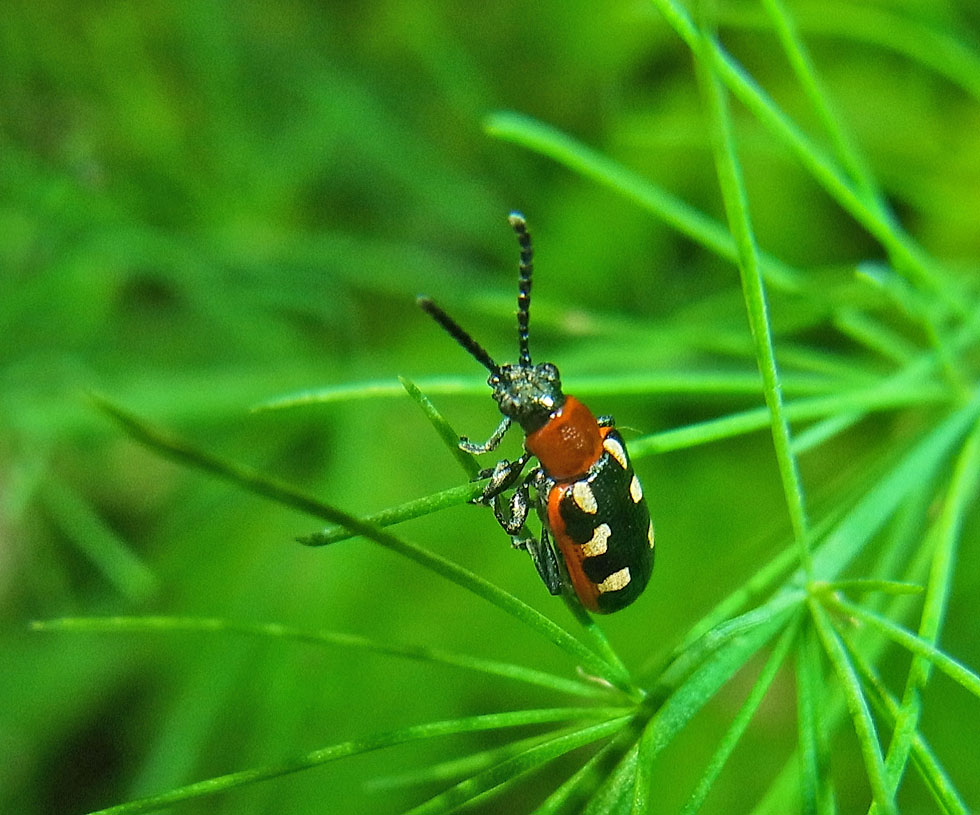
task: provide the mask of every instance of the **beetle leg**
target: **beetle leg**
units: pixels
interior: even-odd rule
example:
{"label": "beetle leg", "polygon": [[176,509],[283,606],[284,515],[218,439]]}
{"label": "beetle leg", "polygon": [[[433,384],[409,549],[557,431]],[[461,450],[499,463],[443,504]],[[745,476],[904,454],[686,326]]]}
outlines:
{"label": "beetle leg", "polygon": [[507,511],[504,510],[503,501],[499,493],[493,497],[493,508],[495,517],[504,530],[513,537],[518,536],[525,523],[529,510],[529,489],[537,474],[540,467],[527,475],[511,497]]}
{"label": "beetle leg", "polygon": [[609,415],[602,415],[596,418],[597,424],[601,427],[615,427],[615,420],[613,416]]}
{"label": "beetle leg", "polygon": [[494,468],[481,471],[478,475],[479,478],[484,478],[489,476],[490,480],[481,496],[475,499],[473,503],[488,503],[513,485],[518,479],[531,456],[530,452],[526,452],[513,461],[501,460]]}
{"label": "beetle leg", "polygon": [[460,437],[459,446],[463,450],[472,454],[481,454],[489,452],[495,449],[500,443],[507,430],[508,430],[512,421],[510,417],[505,416],[496,429],[487,441],[481,444],[472,442],[465,436]]}
{"label": "beetle leg", "polygon": [[542,528],[541,539],[537,540],[532,537],[519,540],[515,537],[514,542],[515,547],[522,548],[529,553],[538,573],[551,595],[558,595],[562,593],[563,583],[556,555],[553,548],[546,528]]}

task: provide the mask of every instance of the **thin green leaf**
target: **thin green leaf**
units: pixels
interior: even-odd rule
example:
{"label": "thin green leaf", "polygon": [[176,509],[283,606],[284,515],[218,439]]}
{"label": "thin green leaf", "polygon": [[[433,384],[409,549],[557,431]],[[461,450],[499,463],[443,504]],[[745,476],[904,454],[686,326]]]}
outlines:
{"label": "thin green leaf", "polygon": [[365,790],[375,792],[407,788],[417,788],[427,785],[451,783],[465,776],[473,776],[505,760],[523,753],[529,749],[542,744],[558,735],[576,732],[581,728],[576,727],[565,730],[534,735],[524,739],[515,740],[500,746],[465,754],[446,761],[426,764],[403,773],[367,778],[364,783]]}
{"label": "thin green leaf", "polygon": [[928,481],[945,460],[951,449],[975,420],[980,406],[980,400],[975,399],[954,412],[921,439],[887,472],[867,491],[817,549],[814,554],[814,574],[825,580],[833,580],[867,545],[874,536],[902,505],[909,495],[915,492],[920,484]]}
{"label": "thin green leaf", "polygon": [[717,779],[769,690],[777,674],[796,639],[800,628],[800,619],[798,616],[795,621],[783,631],[753,685],[747,698],[731,722],[716,751],[710,759],[702,777],[682,811],[682,815],[695,815],[700,809]]}
{"label": "thin green leaf", "polygon": [[839,592],[865,594],[871,592],[878,592],[888,595],[909,595],[922,593],[924,589],[923,585],[901,581],[868,578],[870,579],[845,579],[827,582],[817,581],[811,584],[810,590],[818,594]]}
{"label": "thin green leaf", "polygon": [[631,804],[631,793],[638,770],[639,756],[639,744],[634,742],[629,749],[620,753],[620,760],[607,771],[602,783],[591,797],[583,811],[583,815],[629,815]]}
{"label": "thin green leaf", "polygon": [[[800,589],[782,591],[772,597],[769,601],[734,618],[725,620],[693,638],[691,631],[684,639],[681,646],[674,651],[667,665],[657,673],[657,684],[650,692],[650,700],[662,699],[679,687],[720,650],[734,641],[751,634],[760,627],[768,626],[775,619],[780,619],[798,609],[807,595]],[[714,619],[714,611],[707,619]],[[694,628],[700,632],[700,624]]]}
{"label": "thin green leaf", "polygon": [[830,773],[830,762],[826,723],[823,708],[823,702],[825,691],[819,657],[819,642],[812,626],[807,626],[799,640],[796,657],[800,774],[800,781],[804,815],[832,815],[837,810]]}
{"label": "thin green leaf", "polygon": [[896,644],[904,648],[914,655],[927,661],[980,700],[980,676],[939,649],[933,644],[881,615],[863,608],[840,597],[826,597],[825,602],[842,613],[851,616],[878,631]]}
{"label": "thin green leaf", "polygon": [[89,813],[89,815],[127,815],[158,810],[183,801],[202,798],[262,781],[276,778],[343,758],[388,747],[435,737],[581,719],[614,719],[623,709],[582,708],[554,708],[489,714],[411,726],[368,736],[311,751],[279,764],[235,772],[176,788],[166,792]]}
{"label": "thin green leaf", "polygon": [[[563,132],[522,114],[500,110],[486,119],[485,128],[489,135],[520,145],[546,156],[580,174],[612,189],[633,201],[681,233],[723,258],[736,262],[737,250],[732,236],[722,224],[697,210],[641,176],[582,144]],[[763,256],[763,273],[771,284],[779,289],[791,291],[799,288],[800,272],[770,256]]]}
{"label": "thin green leaf", "polygon": [[583,728],[548,740],[502,762],[454,786],[430,799],[424,803],[405,812],[404,815],[438,815],[455,811],[462,805],[495,790],[508,786],[523,775],[540,767],[560,756],[587,744],[607,737],[619,730],[631,719],[627,716]]}
{"label": "thin green leaf", "polygon": [[[951,815],[967,815],[968,811],[966,806],[951,780],[931,748],[916,729],[912,734],[910,748],[917,771],[944,810]],[[857,648],[852,647],[844,637],[852,660],[866,689],[870,692],[869,699],[875,704],[876,710],[883,719],[894,728],[897,719],[901,711],[899,702],[888,690],[870,663]]]}
{"label": "thin green leaf", "polygon": [[41,495],[46,509],[67,539],[73,541],[80,551],[101,573],[109,584],[132,602],[140,602],[154,595],[158,590],[157,579],[149,568],[94,511],[90,505],[77,494],[54,479],[48,479],[42,484]]}
{"label": "thin green leaf", "polygon": [[936,268],[937,264],[882,210],[867,205],[832,159],[796,126],[735,60],[710,38],[704,38],[684,8],[675,0],[651,0],[695,55],[705,49],[720,79],[760,121],[785,145],[794,153],[802,165],[821,186],[886,248],[895,266],[926,289],[938,293],[948,305],[961,314],[967,313],[968,307],[960,293],[950,289],[953,276]]}
{"label": "thin green leaf", "polygon": [[[980,57],[973,48],[942,29],[929,14],[920,20],[906,12],[907,7],[898,6],[894,7],[848,4],[836,4],[831,15],[822,3],[811,3],[798,8],[799,25],[809,34],[831,38],[838,38],[881,47],[920,63],[956,84],[980,102]],[[756,15],[744,14],[739,12],[725,15],[726,24],[755,26],[766,23]]]}
{"label": "thin green leaf", "polygon": [[750,627],[741,627],[731,635],[690,673],[682,673],[686,678],[665,698],[662,688],[653,690],[641,706],[652,713],[651,725],[644,730],[643,739],[649,741],[643,751],[652,761],[687,723],[714,695],[760,648],[789,623],[800,607],[798,600],[776,611],[768,609],[764,618],[757,618]]}
{"label": "thin green leaf", "polygon": [[830,141],[842,166],[855,183],[862,196],[871,207],[885,209],[883,199],[869,167],[842,125],[825,89],[819,80],[805,45],[800,37],[794,20],[787,11],[782,0],[763,0],[762,6],[771,20],[780,43],[793,71]]}
{"label": "thin green leaf", "polygon": [[569,679],[516,664],[486,659],[436,648],[385,643],[346,633],[303,630],[275,623],[247,623],[215,618],[200,618],[157,616],[133,617],[120,616],[116,617],[73,617],[34,621],[30,624],[31,630],[41,632],[130,633],[166,633],[187,632],[243,635],[354,649],[455,667],[518,681],[584,697],[609,699],[609,690],[595,684]]}
{"label": "thin green leaf", "polygon": [[[394,380],[386,379],[341,384],[299,391],[283,395],[256,405],[251,409],[255,412],[290,409],[307,406],[354,401],[364,399],[393,398],[401,396],[405,393],[404,385]],[[486,385],[475,378],[451,377],[442,376],[419,380],[415,386],[428,393],[451,394],[469,394],[474,395],[486,393]]]}
{"label": "thin green leaf", "polygon": [[[486,484],[482,482],[472,482],[444,490],[421,498],[412,500],[367,516],[359,517],[362,522],[381,528],[391,526],[451,507],[465,504],[482,495]],[[356,533],[343,526],[332,526],[305,536],[296,537],[299,543],[312,547],[324,546],[355,537]]]}
{"label": "thin green leaf", "polygon": [[[593,650],[604,658],[608,664],[615,666],[624,676],[630,673],[612,646],[601,627],[585,608],[573,593],[566,591],[562,596],[571,613],[582,627],[583,632],[591,642]],[[638,701],[642,698],[642,693],[636,693],[631,696]]]}
{"label": "thin green leaf", "polygon": [[893,793],[888,788],[881,745],[861,685],[848,654],[821,605],[812,599],[809,604],[812,618],[825,652],[837,675],[850,713],[863,758],[874,801],[882,810],[890,815],[898,815]]}
{"label": "thin green leaf", "polygon": [[[628,815],[645,815],[649,812],[653,796],[652,785],[654,756],[650,754],[653,749],[653,740],[640,737],[637,746],[636,768],[632,781],[632,796]],[[652,728],[653,722],[652,718],[647,726]]]}
{"label": "thin green leaf", "polygon": [[[965,513],[973,504],[980,479],[980,424],[967,440],[955,464],[948,493],[935,530],[936,544],[924,601],[918,639],[934,647],[941,630],[953,578],[953,570]],[[918,726],[921,710],[920,690],[929,680],[931,659],[917,653],[910,666],[902,707],[896,721],[896,731],[886,758],[886,764],[892,789],[898,789],[910,751],[913,735]]]}
{"label": "thin green leaf", "polygon": [[796,434],[792,440],[791,448],[794,454],[799,457],[804,453],[816,448],[838,435],[847,431],[863,419],[865,414],[857,412],[846,412],[831,416],[815,423]]}
{"label": "thin green leaf", "polygon": [[549,640],[581,661],[589,671],[604,677],[618,687],[633,693],[629,678],[547,617],[485,579],[440,556],[301,492],[288,484],[268,477],[255,470],[200,450],[174,435],[150,426],[138,417],[100,397],[93,397],[102,410],[121,425],[135,439],[168,457],[210,473],[256,494],[340,525],[401,555],[479,596],[525,623]]}
{"label": "thin green leaf", "polygon": [[532,815],[555,815],[560,812],[580,811],[594,790],[598,788],[602,780],[610,775],[607,770],[616,764],[615,756],[622,754],[622,736],[617,736],[603,746],[571,776],[555,789],[535,811]]}
{"label": "thin green leaf", "polygon": [[[896,382],[831,395],[799,399],[785,404],[784,412],[787,419],[794,422],[836,417],[842,412],[859,411],[863,415],[870,412],[889,410],[908,406],[952,402],[955,397],[947,387],[931,384],[911,385],[906,382]],[[683,427],[648,435],[632,441],[630,447],[631,457],[635,459],[649,455],[678,450],[759,431],[771,425],[771,413],[767,407],[759,407]]]}
{"label": "thin green leaf", "polygon": [[784,410],[780,376],[775,357],[765,289],[760,268],[759,255],[748,209],[748,202],[734,140],[734,136],[726,99],[710,58],[710,38],[701,37],[693,48],[702,96],[706,103],[712,132],[716,167],[729,224],[735,239],[744,298],[757,361],[763,381],[763,392],[769,412],[774,449],[783,487],[783,491],[803,569],[808,577],[812,576],[812,555],[809,548],[808,524],[798,464],[791,448],[789,422]]}
{"label": "thin green leaf", "polygon": [[[592,395],[711,394],[736,395],[758,393],[760,384],[758,371],[667,371],[618,373],[614,371],[595,376],[575,376],[572,381],[576,393]],[[373,380],[305,390],[284,395],[254,407],[253,411],[277,410],[370,399],[398,398],[405,394],[405,388],[396,380]],[[439,376],[416,380],[414,385],[427,394],[485,397],[487,393],[486,383],[475,378]],[[801,395],[834,393],[840,388],[839,382],[822,377],[788,374],[784,381],[785,391]],[[634,341],[637,332],[645,329],[630,320],[621,331]],[[604,324],[615,321],[615,316],[602,315],[596,322]],[[695,334],[692,338],[703,338],[703,330]]]}
{"label": "thin green leaf", "polygon": [[407,378],[399,376],[399,381],[412,399],[417,403],[440,437],[460,464],[465,473],[471,480],[476,478],[481,468],[475,457],[460,447],[460,437],[428,398],[416,384]]}
{"label": "thin green leaf", "polygon": [[911,342],[892,329],[873,319],[868,313],[846,307],[837,311],[834,320],[834,325],[839,331],[890,361],[903,366],[912,362],[918,350]]}

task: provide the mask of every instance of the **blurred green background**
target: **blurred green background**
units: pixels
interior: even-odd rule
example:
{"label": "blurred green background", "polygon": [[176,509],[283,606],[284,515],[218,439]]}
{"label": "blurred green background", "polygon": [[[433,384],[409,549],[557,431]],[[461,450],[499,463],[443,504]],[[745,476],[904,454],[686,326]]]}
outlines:
{"label": "blurred green background", "polygon": [[[744,329],[737,271],[624,199],[541,157],[486,135],[484,118],[496,110],[518,110],[570,133],[716,217],[724,216],[689,54],[652,6],[640,2],[344,3],[283,2],[43,3],[9,0],[0,27],[0,650],[0,812],[79,813],[389,727],[552,702],[549,694],[429,665],[339,650],[203,635],[29,634],[27,621],[69,615],[166,614],[277,622],[457,649],[569,672],[563,656],[463,591],[360,539],[314,550],[294,543],[317,523],[156,457],[127,439],[84,399],[94,389],[210,448],[298,485],[351,512],[367,513],[457,484],[462,475],[412,401],[398,394],[253,414],[255,404],[301,390],[407,376],[425,383],[450,374],[472,383],[471,393],[432,397],[459,431],[484,439],[498,421],[479,368],[413,306],[416,293],[432,293],[501,360],[513,359],[516,246],[504,216],[515,207],[528,216],[538,251],[531,347],[561,366],[567,388],[641,434],[761,403],[759,398],[610,395],[575,391],[576,377],[711,368],[698,353],[678,359],[656,341],[657,325],[697,324],[702,303]],[[790,3],[832,97],[906,226],[931,252],[960,265],[980,258],[980,90],[950,78],[951,67],[976,58],[980,9],[973,1],[828,2]],[[602,622],[628,666],[642,666],[745,577],[789,534],[768,435],[643,459],[638,465],[657,524],[659,552],[653,587],[635,608]],[[831,273],[882,253],[745,112],[735,109],[758,240],[786,262]],[[176,809],[181,812],[387,812],[406,807],[436,790],[372,790],[365,780],[454,755],[461,747],[428,741],[407,751],[372,754]],[[484,510],[461,506],[407,525],[399,531],[484,575],[567,625],[570,619]],[[775,693],[712,802],[716,812],[744,812],[778,771],[796,736],[792,683]],[[718,4],[725,44],[805,128],[812,117],[755,3]],[[721,700],[654,770],[663,812],[676,812],[731,711]],[[980,802],[976,773],[977,707],[954,690],[932,733],[968,801]],[[944,645],[968,664],[979,665],[977,536],[969,536]],[[897,428],[886,422],[809,461],[804,476],[814,498],[830,502],[847,471]],[[540,773],[488,812],[525,811],[555,784]],[[853,743],[845,741],[838,772],[861,779]],[[929,33],[963,43],[965,55],[940,54]],[[861,783],[841,811],[864,811]]]}

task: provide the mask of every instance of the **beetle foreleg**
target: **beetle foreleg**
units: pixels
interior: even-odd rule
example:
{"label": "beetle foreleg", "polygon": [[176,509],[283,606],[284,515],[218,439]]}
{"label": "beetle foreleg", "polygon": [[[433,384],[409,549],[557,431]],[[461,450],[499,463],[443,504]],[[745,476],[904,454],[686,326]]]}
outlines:
{"label": "beetle foreleg", "polygon": [[505,512],[500,494],[495,495],[492,504],[495,517],[504,530],[513,537],[518,536],[526,521],[530,506],[529,499],[529,487],[536,479],[538,470],[536,469],[526,476],[509,501],[508,511]]}
{"label": "beetle foreleg", "polygon": [[497,463],[494,468],[481,471],[477,477],[484,478],[489,476],[490,480],[481,496],[474,500],[474,503],[488,503],[493,499],[512,486],[518,479],[527,463],[531,457],[531,453],[526,452],[514,461],[503,460]]}
{"label": "beetle foreleg", "polygon": [[481,454],[489,452],[493,450],[498,446],[509,427],[512,421],[510,417],[505,416],[488,440],[484,443],[474,443],[464,436],[460,438],[459,447],[465,451],[474,454]]}

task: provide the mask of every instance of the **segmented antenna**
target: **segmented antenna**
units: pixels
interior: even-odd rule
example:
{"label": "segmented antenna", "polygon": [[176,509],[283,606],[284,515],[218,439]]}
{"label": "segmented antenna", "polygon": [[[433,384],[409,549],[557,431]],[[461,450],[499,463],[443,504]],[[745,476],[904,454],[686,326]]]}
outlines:
{"label": "segmented antenna", "polygon": [[520,355],[519,364],[523,367],[531,367],[531,360],[529,346],[529,315],[533,266],[533,251],[530,234],[527,230],[525,218],[521,213],[515,211],[510,213],[508,220],[517,235],[520,247],[518,309],[517,315],[519,348]]}
{"label": "segmented antenna", "polygon": [[479,362],[492,373],[498,373],[499,367],[484,348],[478,344],[475,340],[429,297],[421,296],[416,299],[419,307],[428,314],[467,351]]}

